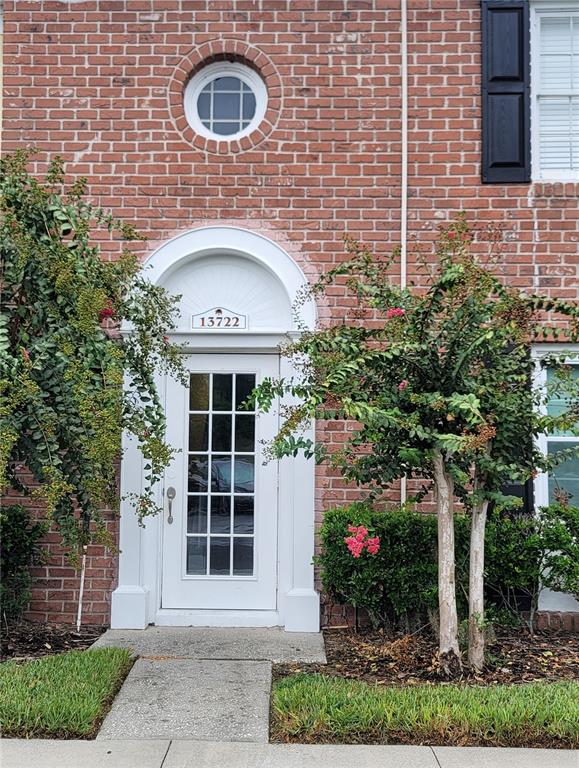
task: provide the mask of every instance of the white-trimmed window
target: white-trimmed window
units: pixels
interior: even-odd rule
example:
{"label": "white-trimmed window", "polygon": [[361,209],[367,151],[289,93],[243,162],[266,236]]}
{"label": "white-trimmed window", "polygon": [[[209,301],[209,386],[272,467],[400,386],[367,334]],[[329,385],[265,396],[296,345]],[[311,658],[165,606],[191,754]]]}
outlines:
{"label": "white-trimmed window", "polygon": [[222,141],[237,139],[250,133],[259,125],[265,115],[267,104],[267,92],[265,84],[259,74],[249,67],[237,62],[216,62],[205,67],[193,76],[185,88],[184,97],[184,108],[187,119],[195,132],[207,138]]}
{"label": "white-trimmed window", "polygon": [[[556,467],[551,473],[542,475],[537,479],[536,486],[537,506],[544,506],[555,501],[557,496],[562,492],[570,498],[571,505],[579,506],[579,456],[569,459]],[[547,454],[553,454],[565,449],[579,447],[579,439],[571,431],[565,432],[549,433],[541,438],[541,450]],[[547,412],[551,415],[558,415],[569,409],[569,397],[563,397],[555,392],[551,392],[546,406]],[[556,380],[556,375],[553,369],[541,367],[538,385],[551,388]],[[570,357],[566,365],[571,369],[567,372],[575,382],[579,382],[579,357]],[[546,347],[543,353],[540,348],[536,353],[539,358],[543,354],[548,354],[550,350]],[[560,354],[562,350],[553,348],[554,353]],[[574,346],[572,351],[577,351]]]}
{"label": "white-trimmed window", "polygon": [[569,181],[579,180],[579,6],[577,2],[550,2],[545,0],[533,4],[531,38],[532,114],[532,177],[538,180]]}

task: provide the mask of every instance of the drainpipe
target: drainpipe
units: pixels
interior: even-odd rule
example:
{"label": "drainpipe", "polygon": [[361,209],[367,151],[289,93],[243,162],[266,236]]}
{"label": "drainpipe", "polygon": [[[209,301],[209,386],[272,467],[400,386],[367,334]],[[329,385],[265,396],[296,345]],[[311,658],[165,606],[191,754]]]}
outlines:
{"label": "drainpipe", "polygon": [[[401,170],[400,195],[401,199],[400,206],[400,286],[403,290],[407,285],[407,243],[408,221],[408,40],[407,17],[407,0],[401,0],[401,131]],[[406,475],[401,478],[400,499],[402,504],[406,503],[407,497],[407,479]]]}

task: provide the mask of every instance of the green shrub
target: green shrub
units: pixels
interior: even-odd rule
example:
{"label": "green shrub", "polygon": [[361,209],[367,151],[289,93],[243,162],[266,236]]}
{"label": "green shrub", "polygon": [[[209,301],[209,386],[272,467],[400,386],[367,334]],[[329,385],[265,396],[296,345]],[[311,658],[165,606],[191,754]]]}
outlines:
{"label": "green shrub", "polygon": [[[324,588],[331,599],[365,609],[375,626],[414,628],[427,623],[438,607],[437,578],[437,517],[404,509],[376,510],[360,502],[349,506],[326,511],[321,529],[322,554],[317,558]],[[492,512],[488,520],[485,550],[486,589],[490,615],[499,615],[505,608],[515,615],[521,608],[531,611],[531,623],[536,609],[541,584],[557,591],[579,592],[579,509],[555,504],[541,510],[532,518],[505,512]],[[470,524],[468,516],[457,514],[455,518],[456,582],[459,614],[466,615],[468,587],[469,530]],[[380,537],[380,549],[374,556],[365,549],[358,558],[352,556],[345,542],[350,525],[366,527],[369,535]]]}
{"label": "green shrub", "polygon": [[[437,522],[435,517],[400,509],[385,511],[374,510],[360,502],[350,506],[326,511],[321,529],[322,554],[318,558],[323,586],[331,599],[366,609],[374,626],[388,626],[392,625],[413,626],[420,622],[427,622],[429,613],[437,610]],[[380,548],[377,554],[371,555],[366,551],[358,558],[353,557],[344,542],[349,525],[364,525],[371,535],[380,537]],[[456,559],[465,561],[468,551],[468,520],[457,516],[456,525],[457,555],[460,551],[463,556]]]}
{"label": "green shrub", "polygon": [[46,530],[45,525],[31,520],[27,509],[20,505],[11,505],[3,508],[0,512],[0,604],[3,615],[7,618],[16,618],[25,610],[30,598],[30,588],[31,582],[30,567],[42,561],[42,552],[40,541]]}
{"label": "green shrub", "polygon": [[532,627],[541,589],[547,587],[555,591],[572,593],[579,599],[579,508],[559,503],[541,509],[535,517],[510,517],[508,513],[492,519],[487,531],[485,549],[487,586],[495,603],[515,613],[521,604],[521,597],[526,601],[524,608],[529,611],[529,623]]}

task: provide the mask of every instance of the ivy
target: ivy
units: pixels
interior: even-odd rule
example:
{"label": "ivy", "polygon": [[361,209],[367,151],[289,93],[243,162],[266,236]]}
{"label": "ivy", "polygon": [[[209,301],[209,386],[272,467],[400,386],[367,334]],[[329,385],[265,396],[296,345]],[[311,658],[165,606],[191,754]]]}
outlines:
{"label": "ivy", "polygon": [[[86,200],[84,179],[66,187],[62,161],[57,157],[50,164],[44,179],[37,179],[27,171],[31,152],[22,150],[0,161],[1,316],[0,321],[0,491],[10,487],[43,500],[47,520],[57,524],[71,553],[91,539],[110,544],[102,511],[118,507],[117,469],[123,429],[137,440],[148,467],[143,492],[132,499],[139,517],[156,512],[153,491],[174,451],[165,441],[165,415],[155,384],[155,376],[163,372],[185,381],[179,350],[167,341],[176,317],[176,299],[148,281],[135,254],[130,250],[130,242],[143,239],[134,229]],[[118,260],[106,260],[96,245],[110,237],[127,242]]]}

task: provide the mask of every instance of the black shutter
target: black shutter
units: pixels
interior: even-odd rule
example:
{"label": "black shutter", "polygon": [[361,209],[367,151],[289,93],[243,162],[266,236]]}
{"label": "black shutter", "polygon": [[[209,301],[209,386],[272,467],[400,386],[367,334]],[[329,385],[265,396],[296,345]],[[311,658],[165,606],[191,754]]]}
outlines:
{"label": "black shutter", "polygon": [[530,28],[528,0],[482,0],[482,181],[486,183],[517,183],[530,181],[530,71],[529,60]]}

